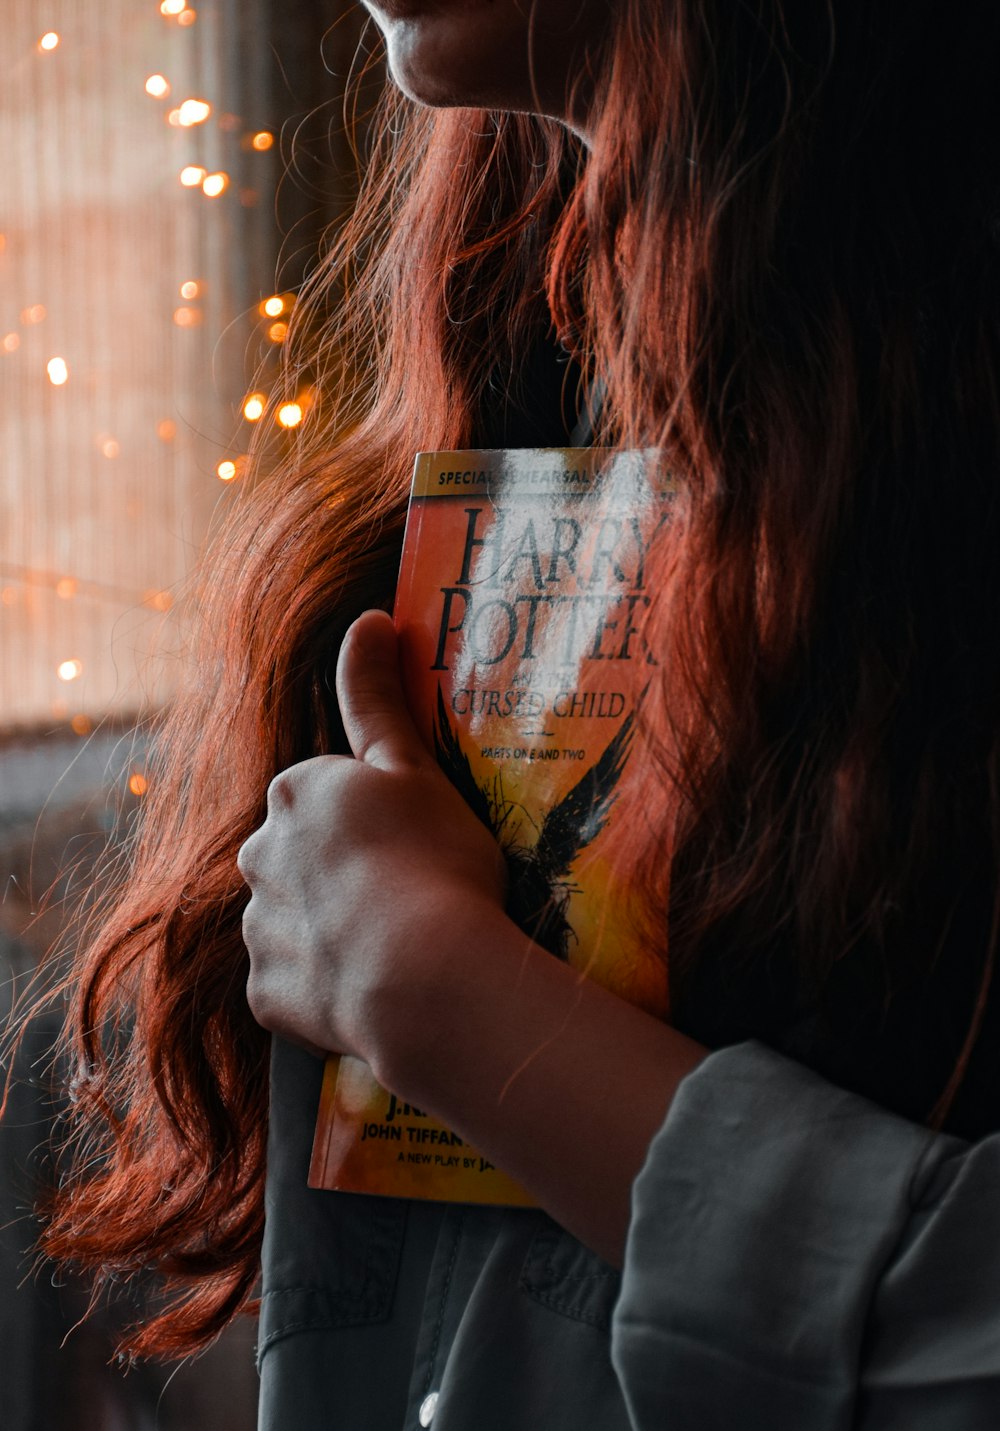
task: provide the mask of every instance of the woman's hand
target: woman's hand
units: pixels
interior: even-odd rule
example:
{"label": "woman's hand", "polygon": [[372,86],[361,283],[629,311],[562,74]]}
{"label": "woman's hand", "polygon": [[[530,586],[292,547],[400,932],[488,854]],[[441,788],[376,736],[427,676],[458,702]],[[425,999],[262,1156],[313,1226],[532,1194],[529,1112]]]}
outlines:
{"label": "woman's hand", "polygon": [[244,917],[244,938],[252,962],[247,994],[253,1015],[268,1029],[316,1050],[356,1053],[378,1073],[393,1066],[409,1038],[425,1034],[454,952],[474,949],[491,923],[501,921],[506,869],[499,848],[426,751],[406,709],[400,684],[395,633],[388,615],[371,610],[349,628],[338,663],[337,686],[342,715],[354,757],[320,757],[287,769],[270,784],[266,823],[242,846],[237,863],[253,894]]}
{"label": "woman's hand", "polygon": [[631,1186],[680,1080],[703,1058],[705,1050],[537,947],[503,913],[505,867],[497,845],[424,750],[405,708],[399,682],[394,631],[384,613],[368,612],[347,633],[337,674],[342,714],[355,758],[327,757],[302,763],[279,776],[270,786],[267,820],[242,848],[238,863],[253,893],[243,931],[252,964],[247,999],[262,1025],[315,1051],[349,1052],[365,1059],[383,1085],[441,1120],[526,1187],[556,1220],[609,1261],[620,1262],[628,1226]]}

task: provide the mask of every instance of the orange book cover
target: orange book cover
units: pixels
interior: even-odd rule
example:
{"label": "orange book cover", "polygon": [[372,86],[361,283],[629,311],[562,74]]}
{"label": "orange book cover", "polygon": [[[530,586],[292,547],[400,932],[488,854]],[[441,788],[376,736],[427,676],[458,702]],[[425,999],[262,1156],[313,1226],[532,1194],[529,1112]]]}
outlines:
{"label": "orange book cover", "polygon": [[[636,710],[656,666],[643,635],[650,546],[670,511],[674,488],[653,454],[585,448],[421,453],[417,455],[395,606],[405,693],[422,737],[468,802],[499,840],[511,871],[507,913],[542,947],[620,995],[662,1016],[668,1011],[663,961],[644,952],[629,909],[630,883],[616,856],[616,830],[641,812],[642,780],[625,778],[637,768]],[[520,1186],[443,1125],[381,1088],[360,1059],[330,1057],[325,1070],[309,1177],[310,1187],[474,1203],[530,1205],[532,1200]]]}

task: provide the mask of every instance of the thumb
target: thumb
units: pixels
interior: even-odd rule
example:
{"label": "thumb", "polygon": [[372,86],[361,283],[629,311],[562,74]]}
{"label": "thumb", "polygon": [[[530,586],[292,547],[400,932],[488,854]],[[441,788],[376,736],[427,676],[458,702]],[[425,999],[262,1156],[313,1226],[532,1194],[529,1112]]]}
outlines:
{"label": "thumb", "polygon": [[384,769],[427,765],[428,756],[406,707],[400,679],[397,636],[391,619],[384,611],[370,610],[361,615],[347,631],[339,655],[336,684],[342,719],[354,757],[371,765]]}

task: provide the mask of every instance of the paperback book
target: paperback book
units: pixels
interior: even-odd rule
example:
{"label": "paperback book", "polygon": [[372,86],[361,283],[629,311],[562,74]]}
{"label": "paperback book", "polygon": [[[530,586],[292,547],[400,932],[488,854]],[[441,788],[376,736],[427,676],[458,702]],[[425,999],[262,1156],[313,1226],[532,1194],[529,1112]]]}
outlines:
{"label": "paperback book", "polygon": [[[654,454],[585,448],[421,453],[417,455],[394,613],[406,699],[427,747],[505,852],[510,877],[507,912],[536,944],[607,988],[663,1017],[667,1011],[667,980],[662,960],[644,952],[631,902],[631,885],[618,853],[626,822],[643,818],[640,708],[658,666],[645,634],[651,548],[669,517],[675,491]],[[474,1203],[531,1205],[527,1192],[449,1129],[380,1087],[360,1059],[330,1057],[325,1069],[308,1183],[317,1188]]]}

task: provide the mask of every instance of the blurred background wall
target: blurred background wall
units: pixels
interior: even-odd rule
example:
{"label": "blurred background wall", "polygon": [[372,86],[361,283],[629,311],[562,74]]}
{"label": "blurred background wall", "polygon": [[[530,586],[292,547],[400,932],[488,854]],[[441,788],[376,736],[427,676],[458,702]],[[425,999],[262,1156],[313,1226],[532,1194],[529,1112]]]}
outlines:
{"label": "blurred background wall", "polygon": [[[0,95],[0,816],[0,1021],[51,949],[59,948],[70,914],[92,888],[96,855],[139,807],[147,787],[137,722],[169,702],[184,633],[176,626],[176,601],[220,506],[239,485],[247,438],[274,366],[297,285],[314,260],[320,235],[353,198],[355,165],[343,132],[342,97],[364,17],[349,0],[3,0],[4,54]],[[124,1377],[111,1365],[116,1314],[106,1313],[63,1339],[81,1314],[83,1292],[31,1272],[32,1208],[53,1102],[43,1059],[51,1028],[33,1027],[22,1048],[0,1137],[0,1422],[1,1431],[127,1431],[156,1425],[166,1431],[239,1431],[254,1424],[253,1326],[238,1326],[204,1358],[177,1370],[148,1368]],[[279,426],[273,435],[277,451],[290,433]],[[305,400],[290,422],[310,420]]]}

